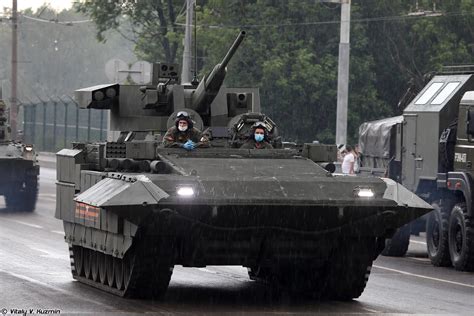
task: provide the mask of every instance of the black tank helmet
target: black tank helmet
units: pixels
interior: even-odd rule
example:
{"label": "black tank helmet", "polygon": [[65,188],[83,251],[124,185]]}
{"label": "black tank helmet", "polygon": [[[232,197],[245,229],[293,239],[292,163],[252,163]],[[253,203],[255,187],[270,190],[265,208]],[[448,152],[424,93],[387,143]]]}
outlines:
{"label": "black tank helmet", "polygon": [[180,120],[184,120],[187,121],[188,125],[188,130],[190,130],[193,128],[194,124],[194,123],[190,116],[189,116],[188,112],[184,111],[181,111],[177,113],[175,123],[175,127],[178,128],[178,125]]}

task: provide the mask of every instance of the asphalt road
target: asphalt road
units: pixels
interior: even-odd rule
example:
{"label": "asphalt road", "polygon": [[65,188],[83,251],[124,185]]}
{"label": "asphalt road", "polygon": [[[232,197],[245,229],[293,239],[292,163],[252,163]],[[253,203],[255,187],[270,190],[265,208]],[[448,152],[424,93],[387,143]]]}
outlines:
{"label": "asphalt road", "polygon": [[366,289],[360,298],[351,302],[296,300],[283,295],[276,297],[268,287],[249,280],[246,269],[240,267],[218,266],[196,269],[176,267],[165,300],[161,302],[124,299],[105,293],[74,281],[71,276],[67,244],[63,241],[62,223],[54,218],[55,198],[55,169],[41,167],[40,192],[36,211],[32,213],[9,213],[4,208],[4,203],[0,197],[0,313],[15,314],[44,312],[65,314],[82,313],[101,314],[105,313],[129,315],[135,313],[192,314],[200,313],[259,314],[324,314],[333,313],[356,314],[408,313],[427,314],[457,314],[474,315],[474,273],[457,272],[450,268],[437,268],[430,265],[422,237],[413,237],[408,255],[402,258],[379,257],[375,263]]}

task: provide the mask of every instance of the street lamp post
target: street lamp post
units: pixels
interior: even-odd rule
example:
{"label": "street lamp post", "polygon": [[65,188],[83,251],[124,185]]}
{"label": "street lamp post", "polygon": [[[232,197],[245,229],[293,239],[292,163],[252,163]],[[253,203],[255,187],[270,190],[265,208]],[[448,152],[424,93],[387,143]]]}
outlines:
{"label": "street lamp post", "polygon": [[350,10],[351,0],[341,0],[341,15],[340,38],[339,48],[338,67],[338,79],[337,102],[336,140],[336,144],[347,144],[347,121],[348,105],[349,83],[349,69],[350,47]]}

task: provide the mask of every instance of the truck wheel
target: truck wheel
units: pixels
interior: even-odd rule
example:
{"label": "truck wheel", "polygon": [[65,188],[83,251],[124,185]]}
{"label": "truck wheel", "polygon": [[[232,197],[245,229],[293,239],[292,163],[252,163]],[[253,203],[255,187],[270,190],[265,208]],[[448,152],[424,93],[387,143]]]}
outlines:
{"label": "truck wheel", "polygon": [[450,266],[451,264],[448,240],[448,212],[442,210],[438,203],[433,203],[432,205],[434,209],[428,216],[426,225],[426,229],[427,251],[432,264],[436,266]]}
{"label": "truck wheel", "polygon": [[454,206],[449,221],[449,250],[452,263],[456,270],[465,271],[474,271],[474,224],[471,218],[467,217],[466,212],[466,203],[459,203]]}
{"label": "truck wheel", "polygon": [[391,239],[386,238],[385,243],[385,247],[381,254],[385,256],[401,257],[405,255],[408,249],[410,238],[411,228],[409,224],[408,224],[399,228]]}

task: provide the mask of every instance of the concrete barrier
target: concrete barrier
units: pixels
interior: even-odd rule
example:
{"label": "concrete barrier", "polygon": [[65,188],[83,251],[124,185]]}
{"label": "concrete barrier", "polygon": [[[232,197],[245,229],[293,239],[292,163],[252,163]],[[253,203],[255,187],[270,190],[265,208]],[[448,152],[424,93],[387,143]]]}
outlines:
{"label": "concrete barrier", "polygon": [[44,152],[39,152],[37,155],[37,159],[39,163],[40,166],[43,167],[47,168],[56,169],[56,153]]}

